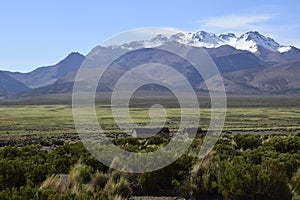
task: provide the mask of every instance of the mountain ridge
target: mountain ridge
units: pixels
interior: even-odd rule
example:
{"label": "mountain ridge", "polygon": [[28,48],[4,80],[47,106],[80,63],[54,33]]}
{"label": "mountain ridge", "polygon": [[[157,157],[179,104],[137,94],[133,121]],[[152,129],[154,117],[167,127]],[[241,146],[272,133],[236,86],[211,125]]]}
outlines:
{"label": "mountain ridge", "polygon": [[162,34],[159,34],[151,39],[147,40],[138,41],[134,41],[131,43],[126,43],[120,46],[127,48],[131,45],[139,48],[141,47],[149,48],[159,46],[168,41],[175,41],[179,43],[185,44],[198,47],[212,48],[216,48],[224,45],[228,45],[240,50],[246,50],[252,53],[256,53],[258,51],[258,47],[260,46],[273,52],[279,52],[281,53],[290,51],[293,46],[287,46],[278,44],[274,39],[265,36],[261,34],[257,31],[249,31],[243,34],[238,37],[232,33],[225,33],[217,35],[218,34],[211,33],[204,31],[196,31],[187,33],[179,32],[168,37]]}
{"label": "mountain ridge", "polygon": [[[263,68],[258,68],[248,69],[226,73],[222,75],[222,78],[225,86],[226,92],[230,93],[251,94],[260,94],[264,93],[269,94],[289,94],[300,93],[300,80],[297,75],[300,74],[300,60],[295,60]],[[221,91],[216,81],[218,77],[212,77],[206,81],[206,84],[202,83],[198,86],[200,90],[207,90],[207,83],[215,91]]]}
{"label": "mountain ridge", "polygon": [[55,64],[51,66],[40,67],[32,71],[27,73],[13,72],[5,71],[5,73],[19,81],[27,85],[28,87],[33,89],[36,88],[52,84],[61,77],[66,75],[72,71],[74,71],[78,70],[81,64],[85,58],[83,55],[77,52],[73,52],[68,55],[62,60]]}
{"label": "mountain ridge", "polygon": [[[298,91],[300,84],[293,75],[299,73],[300,61],[300,49],[292,46],[285,46],[281,45],[271,38],[266,37],[255,31],[250,31],[238,36],[232,33],[220,34],[219,35],[202,31],[198,31],[193,33],[185,33],[179,32],[169,37],[159,34],[148,40],[134,41],[120,45],[102,46],[96,46],[88,55],[92,54],[97,55],[100,51],[103,62],[97,63],[101,66],[112,57],[130,52],[133,58],[140,55],[140,60],[147,60],[147,53],[144,55],[136,52],[151,52],[149,49],[174,42],[183,45],[190,45],[196,48],[203,47],[213,59],[222,75],[225,83],[225,87],[229,88],[227,92],[232,93],[286,93],[289,91]],[[74,82],[77,71],[86,57],[78,52],[73,52],[55,65],[38,68],[30,72],[26,73],[3,71],[6,77],[0,76],[0,83],[2,79],[3,86],[0,89],[0,96],[7,97],[12,95],[17,98],[39,95],[66,93],[72,92]],[[200,79],[195,78],[190,67],[181,68],[181,72],[187,76],[193,84],[193,87],[197,87],[200,90],[205,90],[204,83],[200,83]],[[108,91],[112,89],[110,82],[118,77],[118,73],[122,72],[122,67],[117,70],[112,70],[109,76],[110,80],[106,80],[99,91]],[[16,84],[22,89],[18,91],[7,90],[7,82],[3,81],[8,77],[12,78],[10,84]],[[279,69],[286,69],[289,73],[284,73]],[[264,82],[260,74],[267,76]],[[287,68],[284,66],[290,66],[291,62],[294,67]],[[127,68],[131,66],[129,61]],[[155,52],[150,55],[154,56]],[[275,76],[277,72],[279,76]],[[134,50],[140,50],[135,52]]]}

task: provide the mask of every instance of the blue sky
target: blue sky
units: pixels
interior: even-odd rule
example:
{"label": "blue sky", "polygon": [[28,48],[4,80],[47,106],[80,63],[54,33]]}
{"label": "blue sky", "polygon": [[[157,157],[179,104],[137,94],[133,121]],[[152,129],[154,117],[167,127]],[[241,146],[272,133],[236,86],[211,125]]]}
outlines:
{"label": "blue sky", "polygon": [[56,0],[41,1],[35,0],[18,1],[14,0],[2,0],[0,4],[0,70],[6,70],[27,72],[35,68],[54,64],[73,51],[77,51],[86,54],[95,46],[99,44],[108,37],[130,29],[145,27],[170,27],[185,31],[203,30],[216,33],[232,32],[238,34],[251,30],[256,30],[267,36],[272,37],[281,44],[289,44],[300,47],[300,1],[285,1],[269,0],[265,1],[209,0],[202,1],[198,0],[173,1],[153,0],[149,1],[137,0],[104,1]]}

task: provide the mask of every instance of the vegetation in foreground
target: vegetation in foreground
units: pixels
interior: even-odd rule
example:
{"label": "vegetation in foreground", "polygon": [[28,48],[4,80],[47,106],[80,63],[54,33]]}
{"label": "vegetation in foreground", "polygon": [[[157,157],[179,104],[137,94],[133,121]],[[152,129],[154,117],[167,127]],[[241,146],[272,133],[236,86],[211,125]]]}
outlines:
{"label": "vegetation in foreground", "polygon": [[[300,193],[300,139],[299,135],[223,135],[213,150],[203,160],[196,157],[203,140],[203,136],[196,137],[189,150],[170,166],[154,172],[141,174],[128,174],[113,170],[108,168],[93,158],[81,143],[47,144],[47,148],[44,144],[26,145],[20,147],[8,146],[0,148],[0,199],[81,199],[127,199],[133,195],[170,195],[179,196],[189,199],[200,199],[204,197],[209,197],[216,199],[291,199]],[[149,146],[158,148],[167,143],[167,139],[155,136],[147,140],[139,140],[135,138],[128,138],[114,139],[113,142],[123,148],[130,150],[137,150]]]}

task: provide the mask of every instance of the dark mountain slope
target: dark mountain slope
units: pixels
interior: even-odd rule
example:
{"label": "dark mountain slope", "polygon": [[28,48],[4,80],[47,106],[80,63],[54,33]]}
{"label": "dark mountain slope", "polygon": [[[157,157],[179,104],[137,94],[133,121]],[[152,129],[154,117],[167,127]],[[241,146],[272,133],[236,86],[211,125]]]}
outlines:
{"label": "dark mountain slope", "polygon": [[64,59],[58,63],[52,66],[43,67],[37,68],[37,69],[33,71],[28,73],[10,72],[6,72],[8,75],[18,80],[26,85],[31,88],[36,88],[52,84],[60,78],[64,76],[73,71],[74,71],[78,70],[85,57],[79,53],[71,53]]}
{"label": "dark mountain slope", "polygon": [[5,98],[12,94],[28,90],[29,89],[26,85],[15,79],[11,77],[4,72],[1,72],[0,70],[0,98]]}

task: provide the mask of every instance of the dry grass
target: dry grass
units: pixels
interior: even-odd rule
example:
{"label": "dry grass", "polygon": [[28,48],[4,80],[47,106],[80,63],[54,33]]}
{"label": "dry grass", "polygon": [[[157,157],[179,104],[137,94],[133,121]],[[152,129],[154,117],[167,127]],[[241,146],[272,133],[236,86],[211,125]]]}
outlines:
{"label": "dry grass", "polygon": [[97,190],[97,188],[102,189],[104,188],[109,179],[108,175],[102,172],[97,171],[94,175],[92,181],[92,186],[94,190]]}
{"label": "dry grass", "polygon": [[116,197],[123,199],[129,199],[129,198],[132,194],[132,190],[130,184],[126,178],[122,177],[117,181],[119,182],[114,182],[114,180],[112,178],[107,182],[105,186],[104,191],[108,193],[109,196],[113,197],[113,199],[118,198]]}
{"label": "dry grass", "polygon": [[78,162],[71,169],[68,175],[53,175],[48,178],[41,184],[40,189],[49,189],[54,191],[58,193],[72,192],[77,194],[88,190],[96,192],[100,192],[107,195],[110,199],[119,200],[129,199],[132,194],[132,189],[130,184],[122,172],[118,171],[114,171],[110,173],[105,173],[97,171],[95,174],[91,174],[92,168]]}
{"label": "dry grass", "polygon": [[67,185],[62,178],[61,175],[53,175],[49,177],[41,184],[40,189],[50,189],[56,192],[60,192],[58,193],[64,192],[68,189]]}
{"label": "dry grass", "polygon": [[79,193],[83,190],[88,190],[92,187],[89,187],[88,181],[90,181],[92,168],[83,164],[79,163],[75,164],[70,171],[69,175],[53,175],[48,178],[41,184],[40,189],[50,189],[56,192],[62,193],[65,192],[70,191],[73,193]]}
{"label": "dry grass", "polygon": [[91,177],[92,168],[86,165],[80,163],[80,161],[72,167],[69,174],[68,184],[68,188],[71,192],[76,193],[78,193],[83,190],[83,185],[89,181],[90,181]]}

